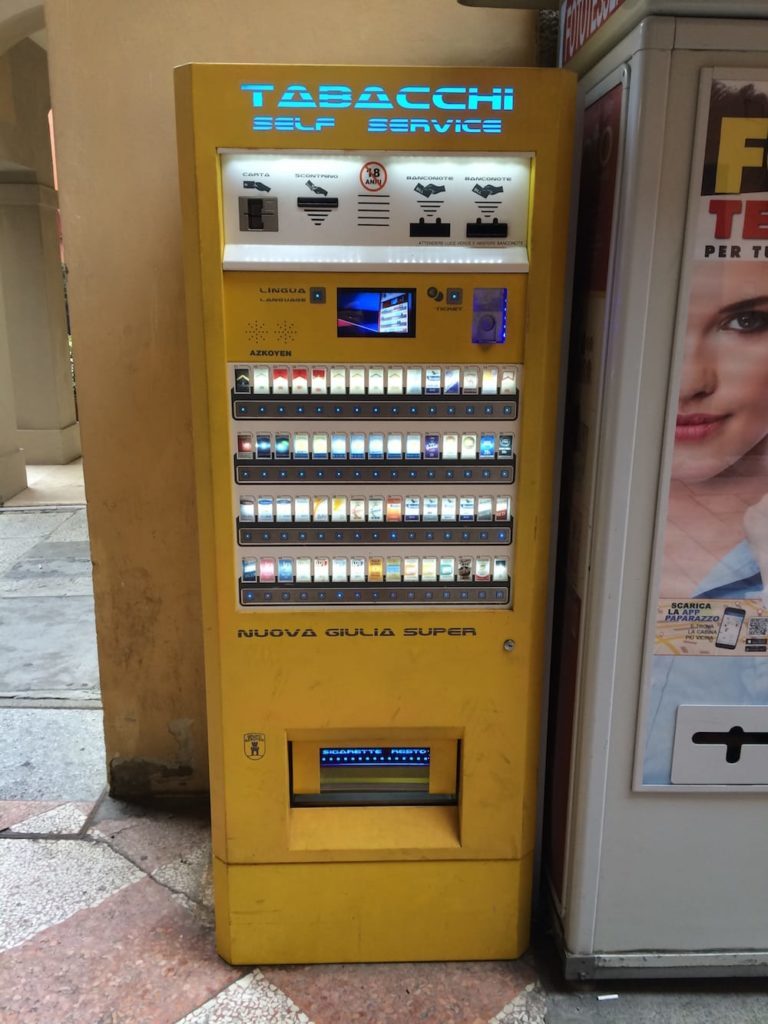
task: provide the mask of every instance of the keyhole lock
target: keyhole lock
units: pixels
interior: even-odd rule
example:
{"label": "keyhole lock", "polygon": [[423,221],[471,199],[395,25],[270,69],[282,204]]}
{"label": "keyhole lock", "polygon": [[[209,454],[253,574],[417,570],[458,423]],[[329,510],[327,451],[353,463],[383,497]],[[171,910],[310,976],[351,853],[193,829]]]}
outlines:
{"label": "keyhole lock", "polygon": [[515,647],[515,641],[511,639],[506,639],[503,644],[503,649],[508,652],[514,651]]}

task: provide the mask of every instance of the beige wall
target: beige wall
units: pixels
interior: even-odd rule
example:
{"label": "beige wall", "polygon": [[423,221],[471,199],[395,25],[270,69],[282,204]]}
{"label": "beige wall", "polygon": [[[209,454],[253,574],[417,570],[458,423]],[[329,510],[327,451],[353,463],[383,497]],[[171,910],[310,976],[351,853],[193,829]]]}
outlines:
{"label": "beige wall", "polygon": [[46,6],[60,192],[70,274],[70,290],[92,548],[107,747],[113,793],[125,796],[206,788],[202,643],[194,523],[192,465],[171,68],[192,61],[397,64],[533,64],[535,14],[461,7],[453,0],[395,0],[368,6],[356,0],[280,0],[232,0],[215,4],[208,0],[107,0],[49,0]]}
{"label": "beige wall", "polygon": [[50,187],[54,185],[48,126],[48,114],[50,107],[47,60],[45,51],[27,38],[0,56],[0,182],[33,182]]}

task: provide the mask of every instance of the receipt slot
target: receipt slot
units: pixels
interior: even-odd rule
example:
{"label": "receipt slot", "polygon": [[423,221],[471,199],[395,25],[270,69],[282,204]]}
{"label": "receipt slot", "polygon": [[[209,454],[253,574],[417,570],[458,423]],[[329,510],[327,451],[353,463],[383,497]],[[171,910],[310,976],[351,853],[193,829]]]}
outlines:
{"label": "receipt slot", "polygon": [[209,724],[217,937],[221,955],[237,963],[508,958],[522,953],[527,941],[535,820],[541,677],[543,670],[574,89],[569,73],[536,70],[199,65],[177,69],[177,94]]}

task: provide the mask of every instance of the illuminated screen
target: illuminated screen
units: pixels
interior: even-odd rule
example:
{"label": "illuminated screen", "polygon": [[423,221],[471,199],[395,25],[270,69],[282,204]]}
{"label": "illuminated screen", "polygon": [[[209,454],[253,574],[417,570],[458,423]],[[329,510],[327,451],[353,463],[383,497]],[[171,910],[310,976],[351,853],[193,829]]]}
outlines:
{"label": "illuminated screen", "polygon": [[415,337],[415,289],[368,289],[340,288],[337,292],[337,337]]}

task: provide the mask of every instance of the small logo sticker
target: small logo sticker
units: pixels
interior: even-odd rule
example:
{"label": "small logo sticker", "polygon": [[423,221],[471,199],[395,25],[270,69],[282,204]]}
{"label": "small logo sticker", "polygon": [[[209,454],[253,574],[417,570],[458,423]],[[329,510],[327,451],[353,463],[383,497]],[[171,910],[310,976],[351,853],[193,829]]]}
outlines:
{"label": "small logo sticker", "polygon": [[264,757],[266,746],[266,739],[265,734],[259,733],[248,733],[244,735],[244,753],[249,759],[258,760]]}

